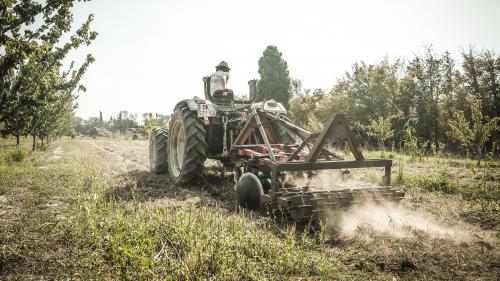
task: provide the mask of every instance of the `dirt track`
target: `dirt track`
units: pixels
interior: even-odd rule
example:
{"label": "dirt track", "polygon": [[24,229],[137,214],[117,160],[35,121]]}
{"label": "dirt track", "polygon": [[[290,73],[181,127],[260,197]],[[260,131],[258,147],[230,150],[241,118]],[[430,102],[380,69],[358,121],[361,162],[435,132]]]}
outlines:
{"label": "dirt track", "polygon": [[233,198],[235,198],[232,187],[232,177],[230,174],[223,177],[223,170],[213,161],[206,161],[205,179],[198,184],[180,187],[172,184],[167,175],[155,175],[149,172],[149,166],[148,145],[147,141],[84,140],[85,148],[95,152],[96,160],[105,178],[109,181],[109,185],[115,187],[112,195],[122,199],[132,196],[131,191],[134,190],[136,199],[143,200],[158,200],[163,202],[168,201],[169,204],[179,204],[197,202],[202,197],[210,194],[211,198],[221,199],[220,203],[231,209],[236,208]]}

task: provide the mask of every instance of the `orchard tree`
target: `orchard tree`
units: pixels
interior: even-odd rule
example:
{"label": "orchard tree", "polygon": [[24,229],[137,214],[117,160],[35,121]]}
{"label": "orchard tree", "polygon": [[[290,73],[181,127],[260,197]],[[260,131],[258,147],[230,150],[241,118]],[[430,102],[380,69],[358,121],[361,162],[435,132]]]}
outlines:
{"label": "orchard tree", "polygon": [[44,77],[45,83],[42,84],[40,94],[38,98],[39,106],[33,111],[32,116],[33,120],[37,120],[31,129],[31,134],[39,137],[43,141],[44,137],[48,140],[50,136],[59,136],[63,134],[68,134],[73,132],[73,120],[72,115],[75,108],[74,102],[77,97],[75,93],[76,90],[84,91],[84,87],[78,84],[93,59],[89,58],[78,70],[72,70],[73,64],[71,65],[70,70],[60,75],[59,69],[55,67],[52,71],[47,73]]}
{"label": "orchard tree", "polygon": [[475,148],[476,152],[477,165],[480,166],[480,162],[482,157],[482,150],[484,145],[495,131],[499,129],[498,122],[500,121],[500,117],[495,117],[490,120],[485,121],[483,120],[482,105],[482,100],[477,100],[473,101],[470,97],[468,101],[471,105],[471,110],[472,116],[471,123],[467,120],[463,111],[455,110],[453,113],[454,118],[449,121],[450,131],[447,133],[453,138],[460,142],[463,148],[468,152]]}
{"label": "orchard tree", "polygon": [[324,103],[324,98],[325,94],[322,89],[317,89],[311,92],[310,89],[307,89],[302,92],[296,95],[294,94],[293,98],[290,101],[289,115],[295,122],[298,125],[314,132],[322,129],[322,126],[320,124],[325,122],[323,114],[319,114],[318,109],[325,108],[320,105],[326,105],[331,111],[331,108],[327,106],[329,105]]}
{"label": "orchard tree", "polygon": [[415,126],[418,122],[418,118],[414,117],[407,120],[404,125],[402,130],[400,133],[400,138],[401,144],[400,146],[405,152],[409,153],[412,157],[419,156],[421,162],[422,151],[423,150],[419,149],[421,141],[421,138],[417,137]]}
{"label": "orchard tree", "polygon": [[[32,55],[39,53],[43,53],[50,49],[54,48],[59,41],[62,35],[70,31],[73,18],[71,11],[73,4],[76,0],[5,0],[0,2],[0,45],[4,48],[0,56],[0,89],[6,89],[12,87],[11,83],[14,72],[18,71],[20,66],[30,59]],[[81,37],[94,38],[98,34],[87,30],[79,29],[80,34],[73,38]],[[7,91],[3,90],[0,93],[0,112],[3,112],[3,105],[6,98]],[[59,55],[63,57],[72,46],[71,42],[64,47],[59,49]],[[84,27],[92,20],[92,14]],[[37,17],[39,18],[39,24],[34,24]]]}
{"label": "orchard tree", "polygon": [[[443,135],[441,131],[440,117],[438,104],[442,100],[441,96],[442,84],[442,66],[440,57],[436,56],[430,45],[426,46],[424,56],[417,56],[411,60],[407,68],[404,86],[404,91],[410,96],[411,108],[418,119],[416,126],[417,134],[427,140],[427,150],[430,151],[432,143],[438,150],[440,137]],[[408,111],[405,117],[409,118]]]}
{"label": "orchard tree", "polygon": [[0,73],[2,78],[0,82],[0,121],[18,140],[20,135],[32,135],[35,141],[35,136],[48,136],[62,127],[58,125],[61,121],[72,123],[71,118],[67,118],[68,113],[72,115],[73,102],[76,98],[74,91],[86,89],[79,82],[87,67],[95,59],[89,54],[78,70],[73,69],[74,63],[66,73],[62,69],[62,61],[71,50],[78,48],[82,45],[88,45],[96,38],[97,33],[90,30],[90,24],[94,17],[90,14],[87,20],[69,39],[66,43],[61,42],[62,37],[70,31],[73,18],[71,11],[75,0],[57,0],[35,1],[29,0],[19,1],[0,1],[0,45],[4,48],[0,58]]}
{"label": "orchard tree", "polygon": [[385,150],[385,142],[390,139],[394,136],[394,131],[392,128],[391,123],[395,116],[391,116],[385,117],[380,116],[377,118],[372,120],[370,124],[367,128],[369,131],[369,135],[373,136],[377,140],[379,149]]}
{"label": "orchard tree", "polygon": [[261,77],[257,84],[258,100],[262,101],[266,100],[273,99],[283,104],[287,108],[289,108],[289,101],[291,97],[291,80],[288,69],[287,62],[282,57],[282,53],[278,50],[276,46],[268,46],[263,53],[263,56],[258,60],[259,69],[258,71]]}

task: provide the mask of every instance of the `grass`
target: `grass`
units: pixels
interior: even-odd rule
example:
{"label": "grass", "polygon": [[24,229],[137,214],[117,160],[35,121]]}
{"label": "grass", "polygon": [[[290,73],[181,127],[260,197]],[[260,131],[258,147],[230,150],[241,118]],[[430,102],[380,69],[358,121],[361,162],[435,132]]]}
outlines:
{"label": "grass", "polygon": [[364,274],[350,271],[324,250],[313,236],[297,234],[294,228],[279,228],[272,220],[244,211],[232,212],[218,205],[217,201],[205,193],[201,193],[203,200],[195,204],[186,203],[159,205],[149,200],[143,201],[134,199],[135,195],[124,199],[117,196],[108,196],[108,192],[121,186],[107,180],[93,159],[73,141],[57,142],[66,151],[79,151],[69,158],[48,162],[45,153],[33,153],[24,161],[15,165],[3,162],[0,166],[0,184],[3,196],[8,198],[8,207],[19,208],[7,214],[1,227],[0,242],[2,253],[0,257],[0,272],[8,279],[27,279],[37,276],[59,279],[74,278],[90,279],[115,278],[132,280],[164,278],[170,280],[222,279],[231,280],[294,279],[307,276],[328,279],[350,279]]}
{"label": "grass", "polygon": [[6,161],[11,163],[14,162],[20,162],[24,160],[28,154],[26,150],[24,148],[20,147],[16,147],[16,148],[10,150],[5,153],[4,157]]}
{"label": "grass", "polygon": [[276,276],[281,276],[285,279],[303,276],[320,276],[331,279],[346,277],[331,261],[310,237],[304,235],[297,238],[293,229],[282,231],[274,231],[251,216],[229,214],[218,208],[203,207],[199,208],[185,206],[177,210],[132,206],[111,206],[100,206],[86,224],[91,226],[83,236],[88,238],[86,242],[88,247],[94,247],[97,258],[89,261],[96,264],[108,264],[117,270],[122,278],[132,280],[165,276],[172,280],[201,279],[213,278],[220,279],[238,279],[239,275],[251,280],[271,279]]}
{"label": "grass", "polygon": [[[166,177],[150,175],[143,165],[147,158],[146,141],[76,139],[55,141],[46,151],[29,153],[19,162],[7,161],[13,147],[0,142],[0,203],[0,279],[54,279],[197,280],[201,279],[224,280],[292,280],[296,279],[327,280],[459,279],[463,271],[471,279],[492,279],[500,269],[493,246],[485,242],[481,245],[471,242],[459,247],[452,241],[432,238],[417,230],[414,236],[402,239],[380,235],[365,224],[358,228],[354,237],[340,238],[326,231],[314,235],[298,231],[292,226],[283,226],[266,217],[239,209],[235,201],[230,179],[221,179],[216,176],[208,177],[208,186],[183,188],[171,185]],[[393,168],[393,178],[400,177],[399,184],[407,189],[409,202],[449,219],[456,210],[454,203],[461,204],[458,211],[484,219],[487,212],[475,207],[467,210],[482,192],[476,191],[480,186],[487,196],[481,200],[491,203],[498,199],[498,192],[487,189],[495,185],[494,178],[484,176],[485,170],[466,168],[461,159],[454,159],[461,165],[447,164],[445,169],[427,159],[424,166],[432,170],[426,175],[421,173],[420,162],[403,162],[402,169]],[[377,170],[363,176],[367,181],[380,180]],[[464,174],[463,180],[453,176],[456,168]],[[466,271],[472,263],[475,267]],[[444,206],[435,208],[436,203]]]}
{"label": "grass", "polygon": [[[165,276],[172,280],[203,279],[212,278],[221,279],[238,279],[242,276],[249,280],[271,279],[276,276],[281,276],[285,279],[303,276],[320,276],[331,279],[344,278],[343,271],[331,264],[331,260],[320,248],[312,236],[296,235],[293,228],[281,230],[268,220],[243,211],[237,214],[229,212],[210,200],[197,206],[187,204],[159,207],[149,202],[145,203],[108,201],[106,197],[88,196],[81,203],[86,215],[81,217],[78,224],[86,226],[78,236],[85,239],[83,248],[93,248],[94,253],[88,261],[93,266],[109,265],[117,271],[121,278],[132,280]],[[98,185],[92,189],[106,188]]]}
{"label": "grass", "polygon": [[[390,156],[393,160],[393,183],[418,196],[433,196],[438,195],[439,197],[454,196],[456,200],[461,201],[463,205],[459,215],[471,223],[479,225],[484,228],[500,231],[500,180],[500,160],[484,160],[481,167],[477,167],[475,160],[442,155],[438,156],[425,156],[420,159],[409,155],[392,152],[385,152],[385,156]],[[366,158],[376,158],[382,156],[376,151],[364,152]],[[372,180],[376,182],[378,178],[372,175]]]}

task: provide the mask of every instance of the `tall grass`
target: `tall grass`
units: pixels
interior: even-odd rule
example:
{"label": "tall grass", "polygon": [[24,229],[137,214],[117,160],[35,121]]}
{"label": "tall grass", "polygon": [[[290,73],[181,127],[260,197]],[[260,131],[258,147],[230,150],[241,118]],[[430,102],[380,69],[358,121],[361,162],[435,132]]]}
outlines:
{"label": "tall grass", "polygon": [[[343,280],[374,275],[360,271],[352,271],[330,254],[317,236],[296,232],[294,226],[279,228],[273,220],[243,210],[237,211],[227,210],[208,194],[200,193],[202,200],[196,204],[175,200],[175,190],[161,198],[142,201],[133,197],[125,200],[106,195],[109,191],[124,183],[111,181],[95,160],[86,153],[51,161],[47,168],[40,169],[46,162],[35,160],[17,165],[0,165],[0,185],[9,199],[22,194],[16,208],[22,211],[19,218],[1,226],[0,243],[4,250],[0,259],[3,272],[7,272],[11,279],[24,279],[30,276],[44,276],[50,279],[109,279],[142,280],[160,279],[173,280],[285,280],[307,278],[330,280]],[[77,150],[69,143],[65,143],[64,151]],[[40,153],[33,157],[48,157]]]}
{"label": "tall grass", "polygon": [[21,162],[22,161],[28,156],[28,152],[22,147],[15,147],[17,148],[9,149],[5,152],[4,151],[4,156],[3,158],[9,163]]}
{"label": "tall grass", "polygon": [[116,269],[122,278],[131,280],[156,278],[163,276],[170,280],[195,280],[206,279],[243,280],[284,279],[314,276],[325,279],[345,279],[345,269],[328,254],[314,236],[297,234],[294,227],[281,229],[268,219],[245,212],[232,213],[216,205],[208,206],[194,206],[189,204],[173,207],[156,205],[152,203],[129,203],[107,202],[101,199],[85,201],[83,208],[87,211],[78,224],[82,226],[79,235],[84,241],[81,247],[94,249],[93,255],[88,257],[88,262],[96,266],[106,265]]}

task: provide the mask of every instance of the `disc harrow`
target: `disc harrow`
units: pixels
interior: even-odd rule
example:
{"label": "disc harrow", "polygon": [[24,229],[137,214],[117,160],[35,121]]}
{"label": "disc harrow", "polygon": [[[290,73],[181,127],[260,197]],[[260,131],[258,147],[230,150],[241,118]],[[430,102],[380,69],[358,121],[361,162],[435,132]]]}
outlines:
{"label": "disc harrow", "polygon": [[[243,186],[237,181],[237,192],[251,190],[260,194],[252,194],[252,198],[260,197],[259,205],[264,209],[284,214],[297,224],[301,224],[321,221],[325,218],[352,206],[359,205],[369,202],[375,204],[386,202],[398,202],[404,198],[404,193],[399,189],[390,186],[392,161],[387,159],[365,159],[362,154],[346,120],[343,114],[337,113],[332,114],[323,131],[315,134],[309,132],[272,113],[253,110],[248,120],[235,141],[232,151],[236,166],[235,178],[246,173],[253,173],[259,179],[252,183],[245,181],[246,185],[258,185],[259,189],[248,186]],[[342,188],[338,186],[317,187],[313,186],[286,186],[285,179],[290,173],[297,172],[308,175],[308,179],[321,170],[340,169],[373,168],[376,167],[385,168],[380,186],[372,186],[365,188]],[[271,122],[278,122],[288,130],[301,139],[301,144],[275,144]],[[328,140],[339,138],[345,140],[354,157],[354,160],[345,160],[327,149]],[[240,194],[240,203],[245,206],[244,196]]]}
{"label": "disc harrow", "polygon": [[397,189],[389,187],[376,187],[365,189],[354,189],[333,190],[329,191],[325,190],[311,191],[306,189],[292,188],[284,188],[277,196],[277,207],[283,212],[289,214],[292,220],[298,223],[306,223],[312,220],[321,220],[327,211],[331,214],[340,211],[345,210],[354,205],[361,205],[367,202],[377,204],[387,202],[398,202],[404,198],[404,193]]}

